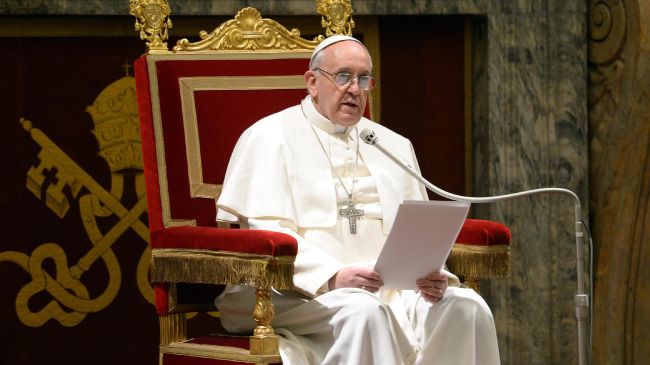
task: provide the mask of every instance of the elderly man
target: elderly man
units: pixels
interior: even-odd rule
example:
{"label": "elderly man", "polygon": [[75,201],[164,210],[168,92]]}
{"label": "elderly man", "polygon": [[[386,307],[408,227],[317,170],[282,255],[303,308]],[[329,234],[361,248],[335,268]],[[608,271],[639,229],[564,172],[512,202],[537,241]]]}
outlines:
{"label": "elderly man", "polygon": [[[372,269],[396,215],[397,207],[403,200],[424,200],[427,196],[424,187],[375,149],[359,141],[359,131],[365,128],[373,129],[387,147],[413,165],[417,164],[410,142],[403,137],[362,117],[370,91],[374,86],[371,57],[359,40],[346,36],[333,36],[322,42],[314,51],[305,77],[308,95],[300,104],[260,120],[242,134],[231,158],[222,193],[217,203],[219,220],[237,222],[244,227],[280,231],[294,236],[298,242],[294,279],[295,291],[274,292],[275,316],[272,324],[280,336],[280,353],[285,364],[499,364],[499,356],[493,319],[488,306],[474,291],[459,287],[458,279],[451,273],[434,271],[417,281],[418,291],[382,289],[382,277]],[[254,289],[242,287],[230,287],[217,300],[225,329],[237,333],[250,331],[256,326],[250,315],[254,302]]]}

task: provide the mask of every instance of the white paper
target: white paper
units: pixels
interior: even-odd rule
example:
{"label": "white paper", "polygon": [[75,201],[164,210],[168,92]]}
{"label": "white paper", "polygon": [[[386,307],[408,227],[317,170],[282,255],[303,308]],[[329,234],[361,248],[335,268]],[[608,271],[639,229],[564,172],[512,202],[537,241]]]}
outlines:
{"label": "white paper", "polygon": [[451,201],[404,201],[398,208],[396,218],[374,268],[381,276],[384,282],[384,288],[397,289],[417,289],[416,280],[434,271],[442,269],[446,260],[467,216],[470,207],[470,203]]}

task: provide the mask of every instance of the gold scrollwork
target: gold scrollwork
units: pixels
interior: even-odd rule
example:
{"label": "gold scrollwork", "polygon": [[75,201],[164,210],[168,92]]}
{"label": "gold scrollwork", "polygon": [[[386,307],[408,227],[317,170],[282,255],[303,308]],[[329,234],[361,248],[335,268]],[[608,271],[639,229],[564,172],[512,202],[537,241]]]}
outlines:
{"label": "gold scrollwork", "polygon": [[135,24],[135,30],[140,32],[140,39],[145,40],[149,52],[154,51],[167,51],[167,43],[165,42],[168,38],[168,29],[172,28],[172,23],[169,17],[171,10],[166,0],[130,0],[130,14],[136,17]]}
{"label": "gold scrollwork", "polygon": [[318,0],[316,9],[318,13],[322,15],[321,20],[321,26],[326,28],[326,36],[328,37],[337,34],[352,36],[352,29],[356,26],[352,18],[353,9],[350,0]]}
{"label": "gold scrollwork", "polygon": [[296,29],[289,30],[274,20],[262,18],[259,11],[248,6],[238,12],[235,18],[222,24],[210,33],[202,30],[199,35],[201,40],[193,43],[186,39],[179,40],[172,50],[176,53],[206,50],[313,50],[324,37],[320,36],[311,41],[300,37],[300,31]]}

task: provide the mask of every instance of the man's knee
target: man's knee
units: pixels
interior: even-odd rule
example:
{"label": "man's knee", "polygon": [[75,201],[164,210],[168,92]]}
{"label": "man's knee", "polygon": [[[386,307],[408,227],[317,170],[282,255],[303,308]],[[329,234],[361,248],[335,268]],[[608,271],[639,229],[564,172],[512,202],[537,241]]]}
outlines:
{"label": "man's knee", "polygon": [[445,295],[445,299],[449,302],[450,309],[459,313],[460,314],[468,315],[473,314],[480,316],[486,316],[490,318],[492,317],[491,310],[483,298],[472,289],[460,288],[453,288],[455,289],[450,291]]}
{"label": "man's knee", "polygon": [[361,325],[380,326],[389,322],[391,316],[389,307],[378,298],[370,293],[348,293],[349,299],[344,306],[341,307],[335,316],[335,319],[345,322],[349,319],[356,325]]}

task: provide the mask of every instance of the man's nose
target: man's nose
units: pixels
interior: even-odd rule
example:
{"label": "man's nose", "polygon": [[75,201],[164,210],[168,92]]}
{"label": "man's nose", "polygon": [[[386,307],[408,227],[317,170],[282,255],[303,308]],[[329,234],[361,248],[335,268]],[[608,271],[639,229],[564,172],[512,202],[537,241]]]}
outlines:
{"label": "man's nose", "polygon": [[356,77],[354,77],[350,82],[349,86],[347,91],[352,94],[355,95],[356,95],[360,94],[361,90],[359,84],[359,79]]}

